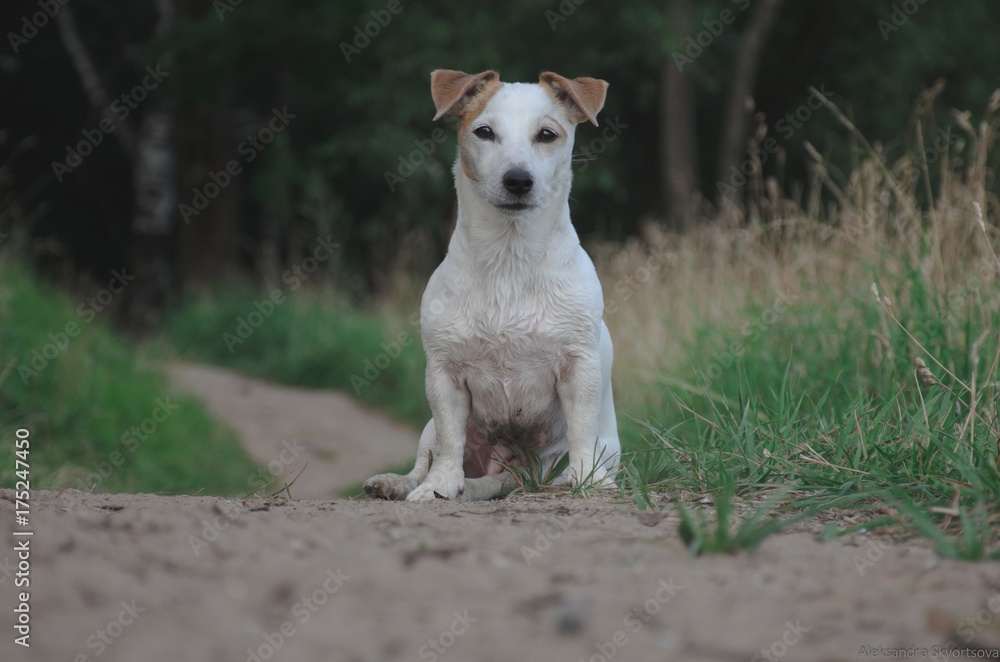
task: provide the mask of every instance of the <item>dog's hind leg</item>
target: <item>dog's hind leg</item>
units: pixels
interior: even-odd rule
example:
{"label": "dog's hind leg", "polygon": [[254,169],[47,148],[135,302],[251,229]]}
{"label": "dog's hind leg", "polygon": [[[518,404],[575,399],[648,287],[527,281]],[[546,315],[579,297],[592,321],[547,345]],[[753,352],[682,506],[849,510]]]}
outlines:
{"label": "dog's hind leg", "polygon": [[364,490],[370,497],[395,500],[402,500],[423,481],[428,473],[437,439],[435,423],[432,418],[424,428],[419,440],[415,465],[409,473],[404,475],[388,473],[374,476],[365,481],[363,485]]}
{"label": "dog's hind leg", "polygon": [[512,474],[505,470],[498,474],[493,474],[481,477],[465,479],[464,491],[459,495],[458,500],[465,501],[486,500],[491,499],[511,490],[517,485]]}

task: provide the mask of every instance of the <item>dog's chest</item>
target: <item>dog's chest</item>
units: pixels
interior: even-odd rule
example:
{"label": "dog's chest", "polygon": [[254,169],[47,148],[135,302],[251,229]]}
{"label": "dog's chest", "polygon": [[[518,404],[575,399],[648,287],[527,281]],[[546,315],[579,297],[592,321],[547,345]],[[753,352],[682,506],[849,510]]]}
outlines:
{"label": "dog's chest", "polygon": [[444,365],[453,378],[467,389],[470,396],[472,420],[490,443],[533,445],[560,432],[561,411],[556,390],[557,379],[573,361],[566,335],[566,324],[560,323],[558,305],[521,296],[517,301],[483,298],[468,302],[447,336]]}
{"label": "dog's chest", "polygon": [[448,343],[447,362],[449,370],[462,375],[466,381],[484,382],[522,391],[535,391],[542,388],[554,388],[555,376],[568,358],[566,344],[551,316],[538,302],[495,302],[491,305],[482,301],[473,303],[452,330],[454,334]]}

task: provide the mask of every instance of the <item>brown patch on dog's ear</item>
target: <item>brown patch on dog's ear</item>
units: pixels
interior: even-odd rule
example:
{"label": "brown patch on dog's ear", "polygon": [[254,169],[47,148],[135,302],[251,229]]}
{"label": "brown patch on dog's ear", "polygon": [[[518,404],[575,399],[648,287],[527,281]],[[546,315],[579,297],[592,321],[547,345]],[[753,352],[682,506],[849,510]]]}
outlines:
{"label": "brown patch on dog's ear", "polygon": [[603,107],[609,85],[606,81],[586,77],[567,79],[552,72],[545,72],[540,75],[540,84],[547,89],[557,102],[566,107],[571,118],[578,123],[588,120],[596,126],[598,125],[596,116]]}
{"label": "brown patch on dog's ear", "polygon": [[433,119],[437,120],[447,113],[461,117],[468,103],[488,86],[500,86],[498,72],[492,70],[473,75],[458,71],[438,69],[431,73],[431,89],[437,112]]}

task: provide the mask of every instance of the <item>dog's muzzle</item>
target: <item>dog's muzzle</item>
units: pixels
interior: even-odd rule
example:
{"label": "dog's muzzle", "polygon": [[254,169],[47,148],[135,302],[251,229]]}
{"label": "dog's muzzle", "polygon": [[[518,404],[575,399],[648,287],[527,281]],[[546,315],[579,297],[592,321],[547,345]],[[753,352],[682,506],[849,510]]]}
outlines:
{"label": "dog's muzzle", "polygon": [[530,172],[522,168],[513,168],[504,173],[502,180],[505,189],[514,196],[513,200],[496,205],[502,209],[515,211],[525,209],[531,206],[526,200],[532,189],[534,181]]}
{"label": "dog's muzzle", "polygon": [[518,196],[523,196],[531,191],[533,184],[533,180],[531,174],[527,170],[520,168],[513,168],[505,173],[503,177],[503,183],[505,188],[511,193]]}

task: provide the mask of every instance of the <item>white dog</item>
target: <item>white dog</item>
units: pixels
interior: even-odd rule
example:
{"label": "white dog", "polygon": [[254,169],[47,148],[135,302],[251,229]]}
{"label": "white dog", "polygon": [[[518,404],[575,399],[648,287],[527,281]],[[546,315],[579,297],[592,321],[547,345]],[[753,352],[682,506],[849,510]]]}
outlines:
{"label": "white dog", "polygon": [[363,484],[369,496],[416,501],[438,498],[489,499],[514,486],[513,476],[500,465],[513,459],[512,450],[536,453],[546,470],[568,451],[569,464],[560,482],[612,485],[619,465],[620,449],[611,385],[613,347],[603,315],[603,292],[592,262],[581,246],[570,217],[568,200],[575,126],[586,119],[597,125],[596,116],[603,106],[608,83],[592,78],[567,79],[550,72],[542,73],[539,84],[503,84],[494,70],[472,75],[457,71],[435,70],[430,78],[437,119],[449,112],[458,118],[459,153],[453,170],[458,199],[457,225],[446,257],[430,279],[421,304],[421,333],[426,356],[426,391],[433,416],[420,437],[415,467],[408,475],[380,474]]}

